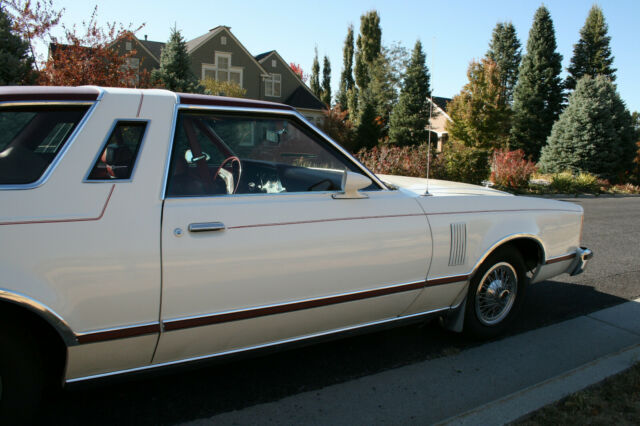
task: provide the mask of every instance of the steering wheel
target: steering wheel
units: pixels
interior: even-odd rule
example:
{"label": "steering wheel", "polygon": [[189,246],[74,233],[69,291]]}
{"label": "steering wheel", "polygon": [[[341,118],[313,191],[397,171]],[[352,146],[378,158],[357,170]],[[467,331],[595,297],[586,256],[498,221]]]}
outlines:
{"label": "steering wheel", "polygon": [[[220,165],[213,176],[213,181],[220,176],[226,184],[227,188],[227,194],[235,194],[238,188],[239,183],[242,172],[242,166],[239,157],[233,155],[226,158]],[[234,178],[233,173],[234,168],[233,167],[233,162],[237,162],[237,176],[238,177]],[[224,168],[228,164],[232,164],[232,171],[230,172]]]}

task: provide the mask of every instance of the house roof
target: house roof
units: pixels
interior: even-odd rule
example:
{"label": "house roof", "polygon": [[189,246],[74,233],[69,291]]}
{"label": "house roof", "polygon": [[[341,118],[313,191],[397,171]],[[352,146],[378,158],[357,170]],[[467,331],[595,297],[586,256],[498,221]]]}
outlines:
{"label": "house roof", "polygon": [[293,108],[312,109],[321,110],[326,109],[326,106],[304,86],[300,86],[283,102],[286,104],[295,107]]}
{"label": "house roof", "polygon": [[144,40],[142,40],[138,39],[138,40],[142,46],[143,45],[158,61],[160,59],[161,55],[162,48],[165,46],[165,43],[156,41]]}
{"label": "house roof", "polygon": [[434,104],[443,111],[447,112],[448,103],[453,99],[449,98],[433,96],[432,98],[431,98]]}
{"label": "house roof", "polygon": [[271,50],[271,51],[264,52],[255,56],[255,59],[258,61],[260,61],[268,56],[274,52],[275,52],[275,50]]}

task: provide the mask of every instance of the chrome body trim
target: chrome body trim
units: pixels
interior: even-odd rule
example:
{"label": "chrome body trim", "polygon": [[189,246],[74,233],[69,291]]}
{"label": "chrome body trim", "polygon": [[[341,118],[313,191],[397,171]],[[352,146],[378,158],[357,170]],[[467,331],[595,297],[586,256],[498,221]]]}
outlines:
{"label": "chrome body trim", "polygon": [[[344,156],[383,190],[390,190],[375,174],[370,171],[348,152],[321,130],[311,123],[301,114],[296,110],[288,110],[224,106],[200,105],[177,104],[173,119],[172,132],[162,193],[162,200],[166,199],[166,192],[169,169],[175,136],[175,127],[177,123],[177,117],[179,110],[229,112],[239,112],[289,116],[294,117],[299,120],[307,127],[323,139]],[[175,198],[186,198],[184,197],[172,197]]]}
{"label": "chrome body trim", "polygon": [[[64,145],[39,179],[34,182],[26,184],[22,184],[0,185],[0,190],[25,190],[38,188],[44,184],[64,157],[77,138],[78,134],[83,130],[85,125],[92,115],[100,101],[85,102],[87,101],[66,101],[64,102],[53,102],[54,105],[91,105],[70,136]],[[38,105],[51,105],[51,103],[43,101],[34,101],[32,102],[10,102],[11,105],[20,104],[24,105],[27,104],[31,106]],[[1,106],[7,103],[0,105]]]}
{"label": "chrome body trim", "polygon": [[9,290],[0,288],[0,299],[17,305],[25,308],[41,317],[56,330],[63,340],[66,346],[74,346],[78,345],[78,340],[68,324],[63,318],[54,311],[45,305],[25,295]]}
{"label": "chrome body trim", "polygon": [[577,264],[570,273],[571,277],[577,275],[583,272],[587,266],[588,262],[593,256],[593,252],[588,248],[584,247],[580,247],[577,251]]}
{"label": "chrome body trim", "polygon": [[[147,119],[141,119],[137,118],[133,119],[125,118],[115,118],[98,151],[92,161],[83,179],[82,183],[102,183],[109,182],[113,183],[118,182],[118,183],[131,182],[135,174],[140,157],[145,144],[151,120]],[[95,179],[89,180],[89,176],[98,160],[102,154],[115,128],[119,122],[143,122],[147,123],[142,137],[130,176],[128,179],[119,179],[115,178],[111,179]]]}
{"label": "chrome body trim", "polygon": [[90,330],[85,332],[75,333],[75,336],[79,337],[94,334],[101,333],[105,333],[115,331],[120,331],[130,329],[138,328],[140,327],[160,325],[160,322],[156,321],[151,322],[139,323],[132,325],[113,327],[106,328],[102,329],[98,329]]}
{"label": "chrome body trim", "polygon": [[320,332],[302,336],[243,348],[230,350],[212,354],[155,364],[151,364],[146,366],[93,375],[71,379],[64,381],[68,384],[89,380],[104,378],[117,375],[144,371],[148,370],[176,365],[202,360],[209,359],[276,346],[289,343],[293,343],[306,340],[359,329],[377,325],[380,325],[413,318],[430,315],[449,310],[451,308],[447,307],[409,315],[393,317],[382,320]]}
{"label": "chrome body trim", "polygon": [[179,317],[168,319],[162,321],[163,325],[174,322],[195,319],[206,318],[215,315],[223,315],[244,312],[248,310],[266,309],[273,308],[284,307],[293,304],[308,302],[322,301],[328,298],[332,298],[355,295],[366,293],[371,291],[391,289],[408,286],[415,284],[425,283],[424,279],[400,284],[395,284],[377,288],[370,290],[366,290],[334,294],[326,296],[306,299],[301,299],[289,302],[255,306],[247,308],[203,314],[191,316]]}

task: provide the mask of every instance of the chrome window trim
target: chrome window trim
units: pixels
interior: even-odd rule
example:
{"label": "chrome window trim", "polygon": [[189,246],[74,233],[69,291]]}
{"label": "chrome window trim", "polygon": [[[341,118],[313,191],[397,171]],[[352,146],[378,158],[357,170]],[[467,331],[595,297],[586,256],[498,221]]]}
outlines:
{"label": "chrome window trim", "polygon": [[[174,113],[171,139],[162,191],[162,199],[165,200],[168,180],[169,166],[175,138],[175,127],[177,123],[177,117],[180,110],[201,111],[230,112],[238,112],[254,114],[272,114],[293,117],[299,120],[314,133],[319,136],[359,169],[364,175],[368,177],[384,191],[390,190],[375,174],[370,171],[363,165],[359,161],[322,131],[310,122],[300,113],[296,110],[241,107],[202,105],[177,104]],[[220,195],[212,195],[204,197],[224,197],[237,194],[222,194]],[[289,192],[292,194],[308,193],[306,190],[299,192]],[[190,198],[188,197],[170,197],[173,198]],[[285,193],[283,193],[269,195],[280,195]]]}
{"label": "chrome window trim", "polygon": [[11,290],[0,288],[0,300],[4,300],[26,308],[40,316],[55,329],[62,338],[64,342],[67,346],[75,346],[79,344],[76,337],[68,323],[58,314],[54,310],[43,304],[33,299],[28,296]]}
{"label": "chrome window trim", "polygon": [[38,180],[34,182],[25,184],[20,184],[0,185],[0,190],[25,190],[38,188],[47,182],[51,175],[62,160],[67,152],[73,144],[84,127],[93,114],[99,102],[98,100],[89,102],[83,101],[55,101],[51,102],[41,101],[10,102],[4,103],[0,103],[0,107],[7,105],[14,106],[22,105],[33,106],[37,106],[42,105],[46,106],[85,105],[91,105],[63,146]]}
{"label": "chrome window trim", "polygon": [[[103,183],[107,182],[118,183],[132,182],[143,149],[151,122],[151,119],[141,119],[137,118],[133,119],[127,118],[115,118],[97,153],[93,159],[81,183]],[[130,177],[126,179],[120,179],[116,178],[110,179],[89,179],[89,177],[99,157],[100,157],[113,133],[114,130],[119,122],[145,122],[146,124],[134,162]]]}
{"label": "chrome window trim", "polygon": [[273,342],[236,349],[229,350],[221,352],[171,361],[134,368],[115,371],[87,376],[66,380],[67,384],[89,380],[103,378],[123,374],[138,372],[196,361],[215,358],[260,349],[272,347],[285,344],[292,343],[330,335],[388,323],[434,314],[449,310],[451,307],[446,307],[408,315],[394,317],[336,329],[314,333],[293,338],[284,339]]}
{"label": "chrome window trim", "polygon": [[165,167],[161,190],[161,200],[166,200],[166,193],[168,182],[168,177],[172,154],[174,145],[175,137],[177,122],[177,118],[180,108],[180,104],[177,102],[174,107],[169,144],[168,151],[166,155]]}

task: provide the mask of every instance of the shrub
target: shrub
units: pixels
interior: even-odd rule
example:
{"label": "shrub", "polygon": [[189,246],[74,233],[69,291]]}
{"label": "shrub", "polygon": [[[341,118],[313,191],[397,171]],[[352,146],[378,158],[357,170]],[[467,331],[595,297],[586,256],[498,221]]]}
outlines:
{"label": "shrub", "polygon": [[565,171],[566,172],[557,173],[552,175],[550,186],[553,192],[560,193],[576,194],[579,193],[598,193],[600,192],[603,181],[599,180],[597,176],[588,173],[582,172],[577,175],[573,175],[571,172]]}
{"label": "shrub", "polygon": [[443,175],[442,178],[455,181],[476,184],[480,184],[488,177],[490,172],[489,161],[489,155],[487,150],[465,146],[462,142],[453,142],[438,156],[442,159],[437,159],[434,163],[442,162]]}
{"label": "shrub", "polygon": [[348,111],[341,109],[340,105],[336,105],[332,108],[324,111],[325,116],[322,128],[323,131],[347,150],[353,152],[355,145],[355,131],[351,122],[348,117]]}
{"label": "shrub", "polygon": [[355,156],[374,173],[409,176],[416,177],[426,177],[427,171],[427,155],[428,149],[426,145],[410,146],[401,147],[390,145],[384,145],[366,149],[361,149]]}
{"label": "shrub", "polygon": [[533,174],[537,172],[537,166],[531,161],[525,159],[525,155],[523,150],[507,151],[509,150],[496,150],[493,155],[492,160],[492,170],[490,179],[495,184],[502,187],[515,189],[520,188],[527,187],[530,179]]}

